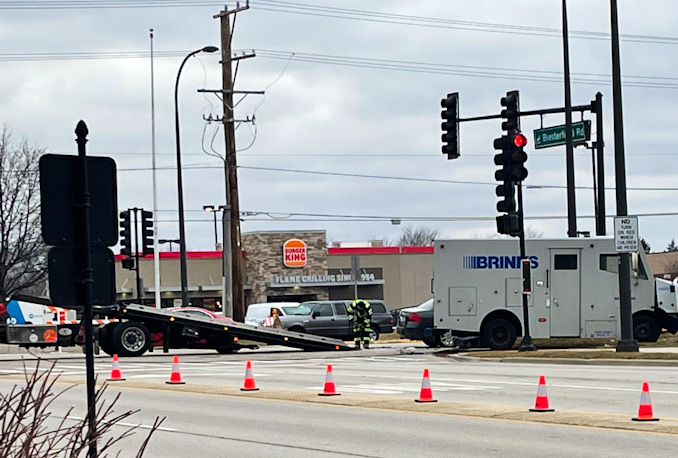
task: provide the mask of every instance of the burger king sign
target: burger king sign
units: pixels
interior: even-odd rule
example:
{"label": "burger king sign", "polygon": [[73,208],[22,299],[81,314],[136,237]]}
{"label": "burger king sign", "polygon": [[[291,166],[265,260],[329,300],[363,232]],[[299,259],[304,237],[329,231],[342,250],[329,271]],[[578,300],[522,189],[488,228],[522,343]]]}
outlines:
{"label": "burger king sign", "polygon": [[306,266],[307,260],[307,246],[302,240],[296,239],[290,239],[283,243],[283,262],[286,267],[295,268],[300,268]]}

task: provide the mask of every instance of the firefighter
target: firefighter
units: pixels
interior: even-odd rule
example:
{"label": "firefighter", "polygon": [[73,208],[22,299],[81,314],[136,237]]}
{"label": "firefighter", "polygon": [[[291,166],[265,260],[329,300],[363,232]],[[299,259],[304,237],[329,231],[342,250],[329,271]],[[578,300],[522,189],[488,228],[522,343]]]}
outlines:
{"label": "firefighter", "polygon": [[363,348],[368,350],[370,340],[371,328],[372,308],[369,302],[365,300],[355,299],[348,308],[348,315],[353,328],[354,340],[356,349],[361,349],[360,342],[363,341]]}

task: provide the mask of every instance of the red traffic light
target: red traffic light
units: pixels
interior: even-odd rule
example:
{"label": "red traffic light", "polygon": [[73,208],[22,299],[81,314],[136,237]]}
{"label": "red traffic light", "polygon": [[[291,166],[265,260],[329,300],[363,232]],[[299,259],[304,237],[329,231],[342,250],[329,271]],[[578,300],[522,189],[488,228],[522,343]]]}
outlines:
{"label": "red traffic light", "polygon": [[523,147],[527,145],[527,139],[523,134],[519,133],[517,133],[514,138],[513,141],[515,146],[521,148],[519,147]]}

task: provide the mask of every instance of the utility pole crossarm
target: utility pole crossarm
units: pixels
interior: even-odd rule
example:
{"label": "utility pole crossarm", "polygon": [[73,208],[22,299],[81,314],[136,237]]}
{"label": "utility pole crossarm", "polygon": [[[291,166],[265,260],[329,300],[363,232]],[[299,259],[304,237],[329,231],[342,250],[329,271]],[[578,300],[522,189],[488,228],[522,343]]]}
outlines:
{"label": "utility pole crossarm", "polygon": [[238,1],[237,5],[238,5],[235,9],[231,10],[226,9],[217,14],[213,16],[213,19],[221,18],[228,15],[233,14],[249,9],[249,0],[247,0],[245,5],[244,7],[240,7]]}
{"label": "utility pole crossarm", "polygon": [[251,91],[243,90],[223,89],[198,89],[197,92],[202,93],[211,93],[234,94],[251,94],[264,95],[266,91]]}

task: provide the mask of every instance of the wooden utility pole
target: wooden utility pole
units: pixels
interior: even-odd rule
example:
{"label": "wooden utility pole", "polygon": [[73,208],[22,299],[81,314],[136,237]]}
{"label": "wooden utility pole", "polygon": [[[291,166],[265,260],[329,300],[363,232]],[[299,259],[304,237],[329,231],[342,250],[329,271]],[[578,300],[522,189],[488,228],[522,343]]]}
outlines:
{"label": "wooden utility pole", "polygon": [[[227,220],[230,231],[230,242],[224,241],[224,245],[230,243],[229,249],[231,260],[231,287],[233,314],[233,320],[244,322],[245,305],[243,285],[241,232],[240,230],[239,205],[235,135],[235,123],[233,106],[233,80],[231,43],[232,39],[229,15],[248,8],[248,6],[231,10],[225,9],[213,18],[220,18],[222,61],[222,73],[223,117],[225,140],[225,158],[224,163],[225,171],[226,199],[228,216]],[[224,246],[224,254],[226,254],[226,246]]]}

